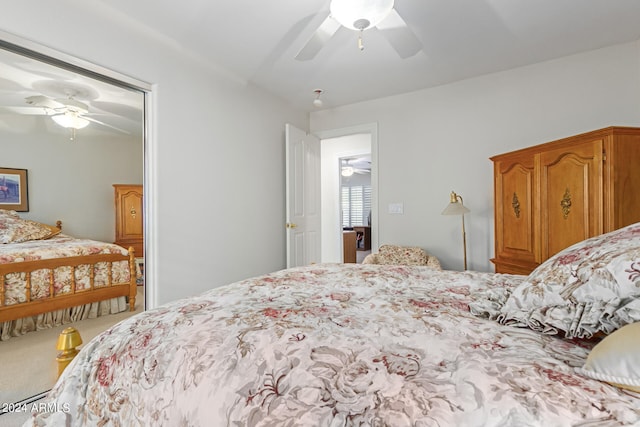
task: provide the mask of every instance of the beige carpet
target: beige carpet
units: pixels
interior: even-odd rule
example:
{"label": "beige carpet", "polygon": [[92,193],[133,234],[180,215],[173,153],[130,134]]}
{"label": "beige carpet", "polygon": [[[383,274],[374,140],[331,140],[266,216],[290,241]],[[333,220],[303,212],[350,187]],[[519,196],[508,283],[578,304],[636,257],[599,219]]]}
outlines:
{"label": "beige carpet", "polygon": [[143,287],[139,286],[135,313],[127,311],[117,314],[104,316],[63,325],[53,328],[29,333],[0,343],[0,426],[20,426],[26,419],[29,414],[2,414],[5,404],[19,402],[47,391],[51,389],[57,378],[57,364],[55,359],[57,355],[56,344],[58,336],[66,327],[73,326],[80,332],[83,343],[87,343],[94,337],[114,324],[136,313],[141,312],[144,305]]}

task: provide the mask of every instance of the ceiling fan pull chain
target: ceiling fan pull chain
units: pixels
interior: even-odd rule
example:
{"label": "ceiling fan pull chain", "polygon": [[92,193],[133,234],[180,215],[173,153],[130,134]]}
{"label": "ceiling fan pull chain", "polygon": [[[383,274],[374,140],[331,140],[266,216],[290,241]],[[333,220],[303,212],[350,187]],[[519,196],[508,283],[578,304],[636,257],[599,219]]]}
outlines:
{"label": "ceiling fan pull chain", "polygon": [[363,30],[360,30],[358,38],[358,47],[360,51],[362,51],[364,50],[364,46],[362,37],[363,33]]}

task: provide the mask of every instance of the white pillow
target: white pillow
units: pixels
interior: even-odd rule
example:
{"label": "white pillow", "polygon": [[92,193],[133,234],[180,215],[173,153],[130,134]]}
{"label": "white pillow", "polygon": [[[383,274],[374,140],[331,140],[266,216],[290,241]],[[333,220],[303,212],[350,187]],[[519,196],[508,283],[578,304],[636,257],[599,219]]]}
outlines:
{"label": "white pillow", "polygon": [[605,338],[592,349],[583,367],[575,369],[578,373],[593,379],[604,381],[618,387],[625,388],[640,393],[640,321],[624,326]]}

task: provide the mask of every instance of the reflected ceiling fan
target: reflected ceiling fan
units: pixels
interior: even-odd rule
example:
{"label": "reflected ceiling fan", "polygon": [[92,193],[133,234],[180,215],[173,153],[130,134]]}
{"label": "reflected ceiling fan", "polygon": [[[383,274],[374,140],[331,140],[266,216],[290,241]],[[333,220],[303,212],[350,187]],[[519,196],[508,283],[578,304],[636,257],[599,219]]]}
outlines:
{"label": "reflected ceiling fan", "polygon": [[[349,177],[354,174],[370,174],[371,172],[370,166],[368,167],[357,167],[364,160],[360,159],[342,159],[341,170],[341,175],[344,177]],[[350,163],[351,161],[355,161],[355,163]]]}
{"label": "reflected ceiling fan", "polygon": [[67,93],[67,98],[52,98],[42,95],[36,95],[25,98],[26,103],[35,107],[42,108],[43,114],[51,117],[60,126],[71,129],[72,134],[71,139],[75,139],[75,131],[86,127],[91,122],[113,129],[129,135],[129,132],[95,119],[89,116],[89,105],[76,99],[74,93]]}
{"label": "reflected ceiling fan", "polygon": [[375,27],[383,34],[402,59],[408,58],[418,53],[423,48],[421,43],[394,8],[394,0],[330,0],[330,13],[294,58],[298,60],[304,61],[313,59],[338,30],[342,26],[359,32],[358,43],[360,50],[364,49],[362,35],[365,30]]}

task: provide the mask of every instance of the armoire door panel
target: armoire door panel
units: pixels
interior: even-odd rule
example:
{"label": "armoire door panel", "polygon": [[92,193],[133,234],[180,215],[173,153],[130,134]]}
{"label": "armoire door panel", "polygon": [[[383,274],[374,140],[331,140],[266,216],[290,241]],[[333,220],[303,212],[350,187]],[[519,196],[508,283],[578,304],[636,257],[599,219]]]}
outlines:
{"label": "armoire door panel", "polygon": [[498,214],[501,219],[498,224],[500,237],[498,251],[501,257],[515,257],[522,260],[535,261],[533,219],[533,169],[532,165],[527,166],[519,163],[510,165],[507,170],[498,175],[498,192],[495,196],[500,198],[500,210]]}
{"label": "armoire door panel", "polygon": [[133,247],[137,257],[144,257],[144,234],[143,189],[142,185],[132,185],[114,184],[115,194],[115,243],[126,248]]}
{"label": "armoire door panel", "polygon": [[602,233],[602,139],[591,143],[540,153],[540,179],[541,213],[542,258],[546,259],[568,246],[592,236]]}
{"label": "armoire door panel", "polygon": [[130,192],[122,195],[122,203],[123,207],[122,212],[122,236],[143,238],[143,228],[141,218],[143,214],[142,207],[143,206],[141,193],[136,192]]}

